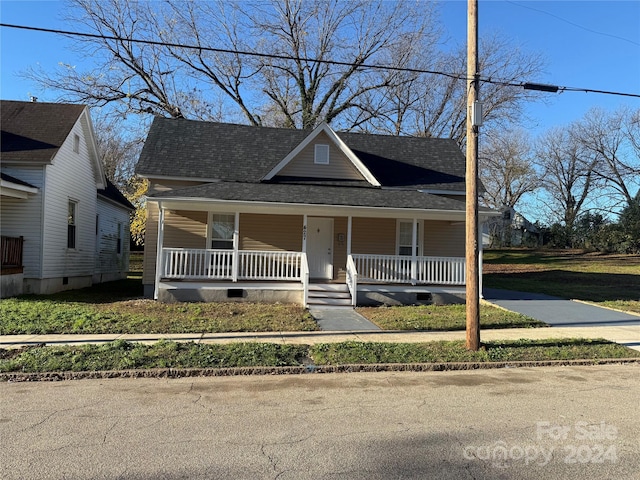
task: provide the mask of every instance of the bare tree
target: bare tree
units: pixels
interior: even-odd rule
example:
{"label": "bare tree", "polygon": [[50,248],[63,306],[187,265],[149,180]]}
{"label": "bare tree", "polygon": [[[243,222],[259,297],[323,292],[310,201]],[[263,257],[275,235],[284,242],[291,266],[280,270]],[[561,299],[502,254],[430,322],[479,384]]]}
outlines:
{"label": "bare tree", "polygon": [[628,108],[621,108],[614,112],[609,112],[595,108],[588,111],[586,115],[577,123],[572,131],[576,141],[587,151],[596,156],[597,161],[594,171],[594,175],[604,182],[605,187],[609,187],[609,196],[613,202],[612,208],[630,204],[640,186],[640,149],[637,149],[640,126],[637,126],[637,120],[640,116],[640,110],[633,111]]}
{"label": "bare tree", "polygon": [[[447,72],[451,75],[441,75],[411,72],[403,74],[403,81],[391,83],[382,89],[383,94],[373,96],[369,103],[377,107],[377,111],[360,129],[399,135],[454,138],[461,147],[465,144],[466,128],[466,76],[455,72],[466,72],[466,46],[460,46],[448,52],[437,51],[412,42],[405,50],[415,49],[423,53],[409,54],[405,63],[399,66],[420,70]],[[486,126],[506,128],[521,116],[523,103],[541,98],[538,93],[507,85],[538,75],[544,63],[540,55],[527,53],[497,35],[483,38],[480,45],[480,70],[483,77],[498,80],[494,83],[484,82],[481,87],[481,96],[484,106],[484,121]]]}
{"label": "bare tree", "polygon": [[[76,39],[79,50],[92,58],[97,68],[83,73],[68,65],[54,73],[31,70],[30,77],[46,88],[64,92],[61,99],[101,106],[110,105],[118,114],[147,113],[173,117],[246,122],[250,124],[310,128],[325,120],[342,129],[454,138],[464,144],[465,102],[464,79],[465,55],[461,49],[444,52],[439,48],[440,34],[435,3],[404,0],[272,0],[229,2],[223,0],[197,1],[138,2],[133,0],[70,0],[70,20],[82,29],[105,37]],[[522,53],[505,42],[491,39],[482,48],[482,75],[507,81],[521,81],[538,73],[541,63],[537,56]],[[531,92],[495,84],[485,84],[485,110],[488,121],[507,121],[518,116],[521,103]],[[374,65],[453,72],[451,77],[368,67]],[[161,41],[161,45],[139,44],[134,39]],[[324,62],[332,60],[344,63],[337,65]],[[278,55],[269,59],[261,53]]]}
{"label": "bare tree", "polygon": [[531,141],[527,133],[522,130],[498,131],[493,130],[484,135],[484,141],[481,146],[479,159],[480,171],[480,177],[486,190],[483,196],[484,202],[490,207],[498,209],[505,207],[515,208],[524,195],[535,191],[540,185],[540,180],[534,166],[533,154]]}
{"label": "bare tree", "polygon": [[563,223],[569,234],[573,231],[577,217],[598,185],[596,179],[595,170],[598,160],[594,153],[586,149],[576,141],[576,137],[572,132],[572,127],[558,127],[549,131],[538,139],[536,151],[536,160],[542,180],[542,187],[548,194],[551,200],[549,207],[555,220]]}

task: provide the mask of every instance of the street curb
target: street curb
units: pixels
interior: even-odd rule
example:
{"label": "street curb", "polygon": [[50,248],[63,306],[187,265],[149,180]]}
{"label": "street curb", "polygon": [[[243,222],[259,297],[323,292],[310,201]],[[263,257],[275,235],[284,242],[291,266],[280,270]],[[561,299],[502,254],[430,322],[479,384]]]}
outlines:
{"label": "street curb", "polygon": [[260,375],[288,375],[338,373],[381,372],[425,372],[458,371],[535,367],[582,366],[592,366],[618,364],[640,364],[640,358],[622,358],[616,359],[557,360],[541,361],[476,362],[384,364],[315,365],[270,367],[195,368],[187,369],[164,368],[160,369],[140,369],[111,371],[53,372],[32,373],[16,372],[0,373],[0,382],[22,382],[125,378],[147,378],[172,379],[192,377],[210,377]]}

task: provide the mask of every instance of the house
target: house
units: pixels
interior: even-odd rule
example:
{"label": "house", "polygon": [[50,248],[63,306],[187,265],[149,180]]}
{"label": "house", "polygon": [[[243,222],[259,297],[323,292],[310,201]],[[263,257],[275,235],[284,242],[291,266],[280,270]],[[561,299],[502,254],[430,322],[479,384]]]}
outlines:
{"label": "house", "polygon": [[[137,173],[150,181],[145,242],[143,282],[146,295],[163,301],[235,301],[296,302],[304,305],[325,304],[350,306],[371,303],[397,304],[433,301],[434,295],[465,294],[465,159],[454,140],[445,139],[399,137],[337,132],[324,123],[312,131],[259,127],[177,119],[154,119],[137,165]],[[490,212],[482,210],[482,222]]]}
{"label": "house", "polygon": [[541,230],[512,207],[504,206],[498,215],[489,218],[483,226],[483,245],[486,247],[496,248],[503,247],[537,247],[542,246],[543,240]]}
{"label": "house", "polygon": [[126,277],[129,258],[129,215],[133,207],[105,176],[98,153],[88,107],[80,105],[1,100],[0,105],[1,149],[0,228],[2,239],[2,297],[25,293],[46,294]]}

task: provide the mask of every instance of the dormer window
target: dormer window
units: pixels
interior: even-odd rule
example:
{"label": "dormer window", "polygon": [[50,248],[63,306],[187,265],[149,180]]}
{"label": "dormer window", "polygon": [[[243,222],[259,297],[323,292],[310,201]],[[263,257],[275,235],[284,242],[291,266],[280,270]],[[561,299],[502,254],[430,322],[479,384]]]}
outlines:
{"label": "dormer window", "polygon": [[314,163],[318,164],[329,165],[329,145],[323,144],[315,144],[315,150]]}

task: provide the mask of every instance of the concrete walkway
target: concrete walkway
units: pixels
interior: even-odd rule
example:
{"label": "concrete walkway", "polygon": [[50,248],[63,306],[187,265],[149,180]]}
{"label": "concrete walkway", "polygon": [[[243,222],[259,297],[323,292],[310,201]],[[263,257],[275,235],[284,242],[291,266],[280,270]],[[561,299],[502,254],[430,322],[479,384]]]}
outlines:
{"label": "concrete walkway", "polygon": [[[266,342],[284,344],[307,344],[330,343],[349,341],[398,342],[415,343],[445,340],[465,340],[465,331],[428,332],[379,331],[341,331],[301,332],[231,333],[177,334],[106,334],[84,335],[8,335],[0,336],[0,348],[15,348],[23,346],[43,344],[50,345],[64,345],[95,344],[121,340],[133,342],[152,343],[162,339],[178,341],[190,341],[201,343]],[[625,345],[640,351],[640,326],[613,326],[609,327],[570,327],[536,328],[488,329],[480,331],[482,341],[529,339],[602,338]]]}
{"label": "concrete walkway", "polygon": [[322,331],[374,331],[381,330],[378,326],[371,322],[351,307],[313,306],[309,308],[309,312]]}

